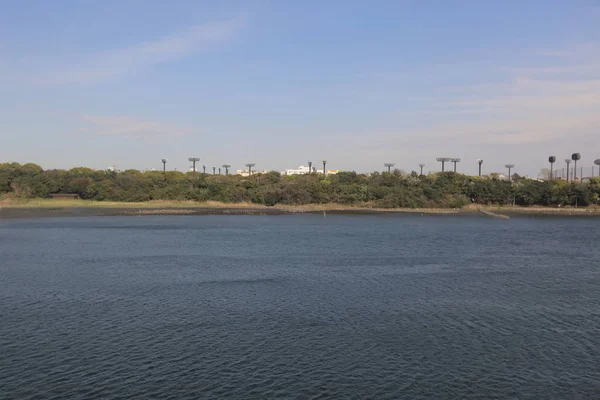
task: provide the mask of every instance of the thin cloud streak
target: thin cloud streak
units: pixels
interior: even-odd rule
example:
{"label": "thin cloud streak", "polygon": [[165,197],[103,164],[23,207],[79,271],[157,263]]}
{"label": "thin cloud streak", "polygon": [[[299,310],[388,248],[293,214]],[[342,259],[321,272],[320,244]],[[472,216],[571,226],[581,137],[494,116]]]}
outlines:
{"label": "thin cloud streak", "polygon": [[192,27],[167,37],[121,49],[115,49],[84,56],[78,56],[71,59],[65,60],[50,68],[49,72],[34,73],[27,76],[27,80],[39,85],[48,86],[70,84],[90,84],[99,83],[125,75],[141,69],[168,62],[177,60],[198,52],[210,49],[211,47],[229,40],[246,25],[246,17],[240,17],[224,21],[208,23]]}
{"label": "thin cloud streak", "polygon": [[171,124],[140,119],[132,116],[111,116],[89,115],[82,115],[81,120],[87,123],[87,127],[82,129],[86,132],[98,135],[107,136],[122,136],[145,140],[154,140],[162,138],[176,138],[190,135],[194,132],[191,128],[186,128]]}
{"label": "thin cloud streak", "polygon": [[[442,99],[432,98],[428,104],[417,110],[410,110],[413,120],[394,131],[374,133],[370,132],[362,147],[371,151],[384,151],[395,147],[417,151],[424,148],[460,146],[510,145],[514,146],[558,143],[566,138],[573,140],[597,140],[600,134],[600,58],[592,49],[600,48],[594,44],[586,44],[552,53],[557,58],[572,57],[568,70],[573,71],[589,70],[594,72],[589,77],[576,79],[572,76],[563,76],[566,66],[546,61],[528,68],[502,68],[510,72],[505,81],[446,88],[440,91]],[[399,113],[409,119],[411,115]],[[557,73],[549,77],[550,71]],[[377,137],[382,139],[373,141]]]}

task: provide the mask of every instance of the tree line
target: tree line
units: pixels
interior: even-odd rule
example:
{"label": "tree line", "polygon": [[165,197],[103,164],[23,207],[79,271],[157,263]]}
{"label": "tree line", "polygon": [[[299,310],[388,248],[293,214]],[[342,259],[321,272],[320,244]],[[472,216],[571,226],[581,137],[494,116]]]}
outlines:
{"label": "tree line", "polygon": [[457,208],[473,203],[487,205],[585,206],[599,203],[600,179],[596,178],[590,182],[540,181],[522,178],[515,174],[512,181],[501,180],[496,176],[476,177],[450,172],[421,175],[415,172],[407,173],[398,170],[388,173],[359,174],[355,172],[341,172],[335,175],[309,174],[305,175],[283,176],[276,171],[244,177],[235,175],[213,175],[198,173],[126,170],[122,172],[98,171],[87,168],[75,168],[68,170],[45,170],[36,164],[0,163],[0,198],[45,198],[53,194],[78,194],[83,200],[137,202],[155,200],[221,201],[226,203],[247,202],[270,206],[281,204],[295,205],[336,203],[350,205],[389,208]]}

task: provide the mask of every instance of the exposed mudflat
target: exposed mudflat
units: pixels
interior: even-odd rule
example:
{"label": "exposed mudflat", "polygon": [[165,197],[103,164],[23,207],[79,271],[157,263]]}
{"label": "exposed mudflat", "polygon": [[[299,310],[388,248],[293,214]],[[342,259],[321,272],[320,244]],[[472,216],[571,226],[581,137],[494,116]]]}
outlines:
{"label": "exposed mudflat", "polygon": [[101,207],[70,206],[60,207],[20,207],[16,206],[0,207],[0,219],[40,218],[51,217],[124,216],[169,215],[269,215],[310,214],[345,214],[349,215],[372,214],[384,214],[395,215],[402,214],[423,215],[490,216],[500,217],[505,216],[515,217],[522,216],[559,216],[600,217],[600,208],[565,208],[491,207],[470,207],[463,209],[384,209],[353,207],[332,208],[325,206],[321,208],[317,205],[280,207],[239,207],[233,206],[205,207],[150,207],[138,208],[128,205],[121,207],[117,206]]}

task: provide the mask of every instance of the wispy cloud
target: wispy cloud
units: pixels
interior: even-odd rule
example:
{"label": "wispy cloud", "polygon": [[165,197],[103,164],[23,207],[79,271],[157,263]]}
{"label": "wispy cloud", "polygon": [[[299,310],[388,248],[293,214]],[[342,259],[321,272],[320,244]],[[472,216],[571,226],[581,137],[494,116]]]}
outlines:
{"label": "wispy cloud", "polygon": [[[506,145],[534,145],[557,143],[569,138],[580,143],[585,139],[600,145],[600,45],[587,43],[570,48],[544,51],[532,64],[524,66],[501,66],[497,69],[506,72],[502,80],[485,84],[469,85],[440,89],[437,97],[425,102],[418,108],[399,113],[406,121],[406,127],[398,126],[397,130],[368,135],[362,146],[373,151],[381,151],[392,148],[419,149],[436,147],[441,148],[457,148],[461,146]],[[399,125],[405,122],[400,120]]]}
{"label": "wispy cloud", "polygon": [[166,138],[172,138],[186,136],[193,133],[192,129],[172,124],[140,119],[132,116],[111,116],[89,115],[84,115],[80,118],[86,125],[82,130],[86,132],[98,135],[111,136],[121,136],[153,141]]}
{"label": "wispy cloud", "polygon": [[35,71],[26,75],[27,79],[37,84],[50,85],[98,83],[159,64],[177,60],[200,51],[207,50],[216,45],[230,39],[246,25],[246,17],[239,17],[233,19],[217,22],[213,22],[191,27],[174,34],[121,49],[113,49],[93,54],[77,55],[64,60],[49,60],[44,63],[45,70],[41,72]]}
{"label": "wispy cloud", "polygon": [[[566,135],[576,137],[600,134],[600,45],[589,43],[570,48],[543,52],[552,55],[553,60],[542,59],[537,65],[525,68],[508,68],[510,75],[507,81],[488,85],[466,86],[452,96],[446,105],[464,115],[470,114],[476,121],[463,120],[461,131],[482,142],[515,144],[547,142]],[[511,132],[510,134],[500,135],[492,134],[498,131]]]}

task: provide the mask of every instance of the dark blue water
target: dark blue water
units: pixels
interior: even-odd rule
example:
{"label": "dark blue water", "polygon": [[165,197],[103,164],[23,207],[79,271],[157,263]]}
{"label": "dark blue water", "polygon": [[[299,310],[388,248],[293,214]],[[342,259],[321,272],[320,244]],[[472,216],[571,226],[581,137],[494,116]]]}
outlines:
{"label": "dark blue water", "polygon": [[596,219],[518,218],[506,221],[484,218],[397,216],[301,216],[109,217],[0,221],[0,399],[234,398],[519,399],[600,399],[600,221]]}

